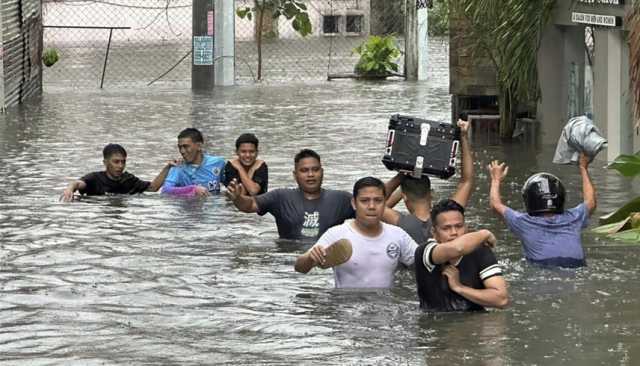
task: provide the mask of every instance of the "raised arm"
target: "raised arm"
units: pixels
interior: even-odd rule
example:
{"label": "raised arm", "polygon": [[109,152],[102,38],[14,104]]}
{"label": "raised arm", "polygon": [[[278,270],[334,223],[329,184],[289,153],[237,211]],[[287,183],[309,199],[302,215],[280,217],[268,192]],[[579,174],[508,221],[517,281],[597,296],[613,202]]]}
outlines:
{"label": "raised arm", "polygon": [[227,195],[232,201],[238,210],[247,213],[254,213],[258,211],[257,204],[254,197],[246,194],[246,191],[242,184],[237,182],[234,178],[229,184],[227,188]]}
{"label": "raised arm", "polygon": [[447,278],[451,290],[456,293],[472,302],[485,307],[504,308],[508,306],[509,302],[507,287],[507,283],[501,275],[495,275],[483,281],[484,289],[477,289],[463,285],[459,279],[459,270],[454,266],[448,265],[443,269],[443,273]]}
{"label": "raised arm", "polygon": [[498,213],[504,217],[507,207],[502,203],[500,191],[500,187],[501,183],[507,175],[508,171],[508,166],[505,165],[505,163],[500,163],[496,159],[489,164],[488,168],[491,177],[490,194],[490,206]]}
{"label": "raised arm", "polygon": [[[241,164],[238,158],[229,161],[231,165],[235,168],[238,173],[238,177],[240,178],[240,182],[243,186],[249,195],[254,196],[258,194],[261,189],[260,185],[252,180],[252,176],[247,172]],[[255,162],[256,168],[260,166],[264,162],[260,161]],[[251,169],[251,173],[254,173],[256,169],[252,167]]]}
{"label": "raised arm", "polygon": [[178,165],[180,161],[174,160],[170,160],[172,161],[168,161],[159,173],[151,182],[147,190],[148,191],[157,192],[162,186],[171,168],[172,167]]}
{"label": "raised arm", "polygon": [[448,261],[473,252],[478,246],[485,244],[492,247],[496,244],[496,237],[488,230],[484,229],[475,232],[467,233],[454,239],[454,240],[444,243],[440,243],[435,246],[431,254],[432,262],[435,264],[440,264],[448,262]]}
{"label": "raised arm", "polygon": [[385,183],[385,189],[387,197],[383,214],[382,221],[393,225],[397,225],[400,218],[400,214],[392,208],[401,200],[402,196],[401,192],[397,189],[401,183],[404,178],[404,174],[398,172],[395,176]]}
{"label": "raised arm", "polygon": [[76,180],[72,182],[71,182],[63,192],[60,198],[61,201],[65,202],[69,202],[73,200],[74,193],[79,190],[84,190],[86,187],[86,183],[82,180]]}
{"label": "raised arm", "polygon": [[466,207],[469,199],[473,190],[474,174],[473,156],[472,155],[471,147],[468,135],[469,127],[469,122],[459,119],[457,123],[461,130],[461,142],[462,164],[462,175],[455,193],[451,198],[464,207]]}
{"label": "raised arm", "polygon": [[579,159],[579,166],[580,172],[582,179],[582,187],[584,203],[590,216],[593,213],[597,205],[596,194],[595,188],[592,182],[588,172],[589,159],[586,155],[582,153]]}

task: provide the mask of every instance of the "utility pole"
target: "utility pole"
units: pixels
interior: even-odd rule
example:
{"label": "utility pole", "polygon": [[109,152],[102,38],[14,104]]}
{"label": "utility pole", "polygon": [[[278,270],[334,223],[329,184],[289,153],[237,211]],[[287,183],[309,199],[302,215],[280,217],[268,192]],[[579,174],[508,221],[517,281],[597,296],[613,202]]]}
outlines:
{"label": "utility pole", "polygon": [[227,86],[234,85],[235,81],[235,11],[234,0],[217,0],[215,4],[215,51],[214,55],[215,75],[215,84],[221,86]]}
{"label": "utility pole", "polygon": [[214,0],[193,0],[192,11],[192,70],[191,74],[192,80],[192,90],[213,90],[214,80]]}
{"label": "utility pole", "polygon": [[427,80],[428,56],[428,35],[427,28],[428,8],[431,3],[429,0],[410,0],[407,3],[406,27],[405,25],[406,35],[405,68],[406,76],[407,80]]}

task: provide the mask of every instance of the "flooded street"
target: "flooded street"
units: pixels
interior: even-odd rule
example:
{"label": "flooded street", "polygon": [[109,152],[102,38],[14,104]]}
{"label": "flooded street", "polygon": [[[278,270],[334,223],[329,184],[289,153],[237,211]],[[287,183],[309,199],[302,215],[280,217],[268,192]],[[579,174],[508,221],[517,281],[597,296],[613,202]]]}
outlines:
{"label": "flooded street", "polygon": [[[389,115],[397,112],[448,121],[450,110],[446,69],[434,69],[435,80],[424,83],[340,81],[314,84],[245,86],[215,90],[210,96],[173,89],[121,89],[108,91],[48,89],[42,98],[0,116],[0,360],[3,365],[281,364],[518,365],[632,365],[640,363],[640,247],[612,242],[587,233],[583,236],[589,267],[576,270],[547,270],[523,262],[519,243],[489,208],[486,166],[491,159],[507,160],[512,169],[502,190],[505,203],[521,210],[520,188],[528,174],[544,169],[561,176],[568,190],[568,203],[572,206],[581,201],[578,167],[555,166],[551,162],[557,136],[542,136],[537,144],[474,144],[477,181],[466,218],[471,227],[492,229],[499,241],[496,252],[509,281],[512,304],[508,310],[474,314],[427,314],[420,311],[412,272],[400,272],[392,291],[364,292],[334,290],[332,271],[315,269],[307,276],[293,272],[294,259],[308,246],[278,240],[273,218],[239,213],[223,194],[202,200],[166,197],[156,193],[133,196],[86,198],[68,204],[57,201],[68,181],[102,168],[102,147],[109,142],[122,144],[128,151],[127,171],[147,180],[154,177],[167,159],[178,157],[176,136],[181,129],[193,126],[204,132],[208,153],[232,158],[236,136],[251,131],[260,138],[260,156],[269,164],[271,189],[292,186],[293,155],[302,148],[316,149],[323,158],[326,187],[350,190],[355,180],[367,174],[387,179],[394,175],[381,164]],[[640,193],[637,185],[603,168],[603,162],[595,162],[590,170],[598,192],[599,205],[590,226],[596,226],[598,217]],[[436,199],[450,196],[459,178],[458,174],[449,181],[433,180]]]}

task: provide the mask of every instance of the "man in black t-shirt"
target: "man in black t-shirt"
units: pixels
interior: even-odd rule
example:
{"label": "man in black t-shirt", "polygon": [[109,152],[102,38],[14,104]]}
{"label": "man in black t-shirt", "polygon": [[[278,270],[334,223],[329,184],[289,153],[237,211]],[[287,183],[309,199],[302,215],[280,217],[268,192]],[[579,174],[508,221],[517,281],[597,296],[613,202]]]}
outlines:
{"label": "man in black t-shirt", "polygon": [[239,210],[248,213],[257,213],[262,216],[269,212],[275,217],[279,235],[283,239],[316,239],[331,227],[343,223],[345,219],[353,218],[355,213],[351,203],[351,194],[347,192],[327,189],[322,189],[323,172],[319,155],[315,151],[308,149],[303,149],[294,157],[294,169],[293,174],[299,187],[294,189],[276,189],[255,197],[248,195],[240,182],[232,181],[227,188],[227,193]]}
{"label": "man in black t-shirt", "polygon": [[241,183],[249,194],[253,196],[260,194],[266,193],[268,189],[268,168],[266,163],[262,160],[257,159],[259,141],[255,135],[250,133],[246,133],[239,136],[235,142],[237,158],[231,159],[225,164],[222,183],[226,186],[234,179]]}
{"label": "man in black t-shirt", "polygon": [[435,205],[431,213],[433,239],[417,248],[415,255],[415,268],[418,293],[422,310],[438,312],[483,310],[487,307],[505,308],[509,302],[506,282],[502,276],[502,270],[490,248],[497,242],[494,236],[488,229],[467,233],[464,221],[464,207],[449,198]]}
{"label": "man in black t-shirt", "polygon": [[89,173],[81,178],[70,183],[61,196],[61,200],[66,202],[72,201],[75,191],[79,191],[81,194],[90,195],[121,194],[134,194],[146,191],[157,191],[162,185],[171,167],[177,163],[174,161],[168,162],[157,176],[151,182],[141,180],[132,174],[125,172],[127,152],[121,145],[115,144],[109,144],[104,147],[103,152],[105,171]]}

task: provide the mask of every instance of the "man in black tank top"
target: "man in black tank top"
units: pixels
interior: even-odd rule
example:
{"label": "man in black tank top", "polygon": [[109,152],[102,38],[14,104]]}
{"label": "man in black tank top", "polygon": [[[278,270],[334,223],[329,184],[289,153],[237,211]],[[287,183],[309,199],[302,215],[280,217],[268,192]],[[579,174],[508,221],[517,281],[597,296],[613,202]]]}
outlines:
{"label": "man in black tank top", "polygon": [[[432,197],[430,180],[427,176],[418,179],[399,173],[385,185],[386,192],[392,193],[387,200],[387,205],[383,217],[384,222],[401,227],[419,244],[424,244],[431,236],[432,224],[430,218]],[[469,122],[458,119],[457,123],[461,130],[462,175],[455,193],[451,198],[462,206],[466,206],[473,188],[473,178],[474,172],[472,155],[468,136]],[[409,213],[401,213],[392,208],[403,198]],[[395,192],[398,186],[401,186],[401,192]]]}

